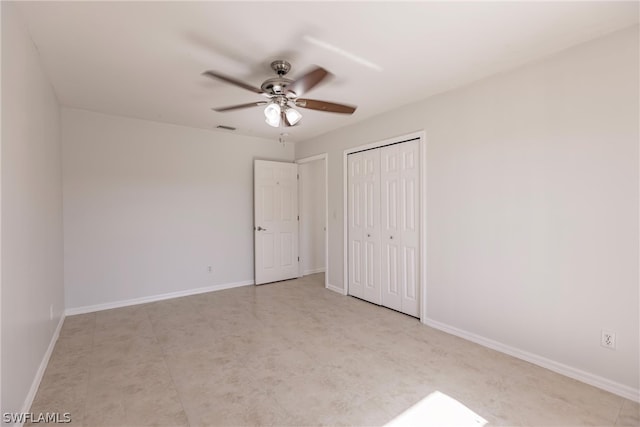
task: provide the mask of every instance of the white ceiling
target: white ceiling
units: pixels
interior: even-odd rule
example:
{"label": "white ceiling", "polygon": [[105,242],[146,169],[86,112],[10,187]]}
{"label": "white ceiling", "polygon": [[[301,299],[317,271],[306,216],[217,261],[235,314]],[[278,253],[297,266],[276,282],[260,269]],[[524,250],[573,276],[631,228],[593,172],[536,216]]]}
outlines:
{"label": "white ceiling", "polygon": [[[250,2],[172,2],[24,2],[18,4],[61,104],[94,111],[210,129],[220,124],[238,127],[236,133],[277,139],[280,132],[289,132],[288,141],[300,141],[539,58],[638,22],[638,2]],[[313,89],[304,97],[358,105],[355,115],[349,116],[300,109],[304,117],[299,127],[275,129],[265,123],[261,107],[218,114],[210,108],[263,100],[259,95],[200,75],[209,68],[258,86],[273,75],[268,64],[275,59],[287,59],[294,66],[288,76],[295,78],[316,63],[336,75],[332,80]]]}

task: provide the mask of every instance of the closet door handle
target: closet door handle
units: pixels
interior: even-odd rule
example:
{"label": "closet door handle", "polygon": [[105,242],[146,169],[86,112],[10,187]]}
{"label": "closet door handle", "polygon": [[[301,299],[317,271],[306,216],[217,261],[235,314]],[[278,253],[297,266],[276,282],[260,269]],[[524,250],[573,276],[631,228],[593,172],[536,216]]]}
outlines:
{"label": "closet door handle", "polygon": [[390,239],[393,239],[393,236],[390,236]]}
{"label": "closet door handle", "polygon": [[367,234],[367,237],[371,237],[371,235],[369,234]]}

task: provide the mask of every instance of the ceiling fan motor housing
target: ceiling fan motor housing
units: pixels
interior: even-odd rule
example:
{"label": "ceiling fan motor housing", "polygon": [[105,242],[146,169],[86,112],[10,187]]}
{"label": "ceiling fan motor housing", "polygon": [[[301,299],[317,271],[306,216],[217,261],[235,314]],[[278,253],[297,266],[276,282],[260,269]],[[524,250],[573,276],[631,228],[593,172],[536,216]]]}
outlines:
{"label": "ceiling fan motor housing", "polygon": [[291,70],[291,64],[284,60],[276,60],[271,63],[271,67],[278,76],[278,77],[269,79],[262,83],[261,88],[265,93],[272,95],[282,95],[285,93],[285,89],[293,80],[283,77]]}
{"label": "ceiling fan motor housing", "polygon": [[293,82],[293,80],[282,77],[276,77],[267,80],[261,84],[261,89],[266,93],[272,95],[282,95],[285,93],[285,89],[289,84]]}

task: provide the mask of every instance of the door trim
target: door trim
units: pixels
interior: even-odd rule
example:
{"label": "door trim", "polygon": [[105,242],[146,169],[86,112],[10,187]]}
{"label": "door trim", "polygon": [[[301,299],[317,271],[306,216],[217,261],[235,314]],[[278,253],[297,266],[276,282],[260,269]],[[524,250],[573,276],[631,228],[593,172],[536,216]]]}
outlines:
{"label": "door trim", "polygon": [[[328,240],[329,232],[329,215],[328,184],[328,153],[323,153],[321,154],[312,156],[296,160],[295,163],[302,164],[320,160],[324,160],[325,208],[325,235],[324,233],[325,241],[324,267],[325,269],[325,288],[329,288],[329,261],[328,257],[329,251],[329,238]],[[301,233],[299,231],[298,236],[299,241],[298,246],[300,248]],[[302,262],[299,265],[300,272],[302,268]],[[298,203],[301,203],[301,197],[298,198]],[[297,185],[300,186],[299,180]],[[298,225],[300,228],[300,223]]]}
{"label": "door trim", "polygon": [[419,138],[419,158],[420,162],[419,166],[420,180],[420,237],[420,300],[419,318],[421,323],[426,324],[427,316],[427,190],[427,160],[426,153],[427,149],[426,132],[423,130],[422,130],[382,140],[345,149],[343,153],[343,287],[342,291],[343,295],[348,295],[348,277],[349,273],[348,266],[348,163],[347,155],[364,150],[379,148],[412,139]]}

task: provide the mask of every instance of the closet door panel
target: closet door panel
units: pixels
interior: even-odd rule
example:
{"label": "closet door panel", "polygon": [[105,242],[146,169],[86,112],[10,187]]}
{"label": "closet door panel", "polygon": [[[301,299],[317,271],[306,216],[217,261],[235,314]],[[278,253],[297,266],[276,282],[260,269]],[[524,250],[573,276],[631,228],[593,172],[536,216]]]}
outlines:
{"label": "closet door panel", "polygon": [[380,153],[376,150],[362,152],[365,167],[364,171],[365,189],[365,215],[366,221],[364,230],[367,252],[366,262],[367,270],[366,280],[364,286],[364,299],[376,304],[381,304],[380,289]]}
{"label": "closet door panel", "polygon": [[401,193],[399,203],[399,223],[402,246],[401,264],[402,290],[401,298],[402,312],[414,316],[419,317],[419,291],[420,287],[419,266],[419,237],[420,233],[419,226],[419,149],[418,141],[410,141],[398,145],[400,162],[400,181]]}
{"label": "closet door panel", "polygon": [[357,297],[362,298],[364,294],[365,266],[364,257],[365,243],[363,238],[364,234],[364,220],[362,202],[364,198],[363,179],[362,181],[363,169],[363,158],[358,154],[348,156],[348,222],[348,243],[349,279],[348,288],[349,294]]}
{"label": "closet door panel", "polygon": [[381,181],[382,193],[381,197],[382,227],[382,305],[415,316],[419,316],[419,236],[418,217],[419,213],[418,192],[419,177],[418,160],[419,146],[416,140],[381,148]]}
{"label": "closet door panel", "polygon": [[401,190],[400,171],[400,151],[397,145],[380,148],[381,164],[381,241],[382,251],[381,270],[382,305],[402,312],[402,257],[402,249],[400,227],[400,194]]}
{"label": "closet door panel", "polygon": [[379,168],[379,153],[375,150],[352,154],[348,156],[348,205],[349,279],[349,294],[380,305],[380,278],[379,209],[380,204],[379,187],[380,183]]}

